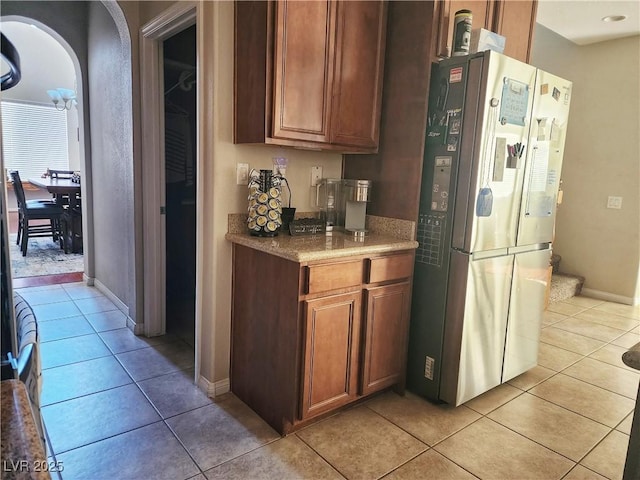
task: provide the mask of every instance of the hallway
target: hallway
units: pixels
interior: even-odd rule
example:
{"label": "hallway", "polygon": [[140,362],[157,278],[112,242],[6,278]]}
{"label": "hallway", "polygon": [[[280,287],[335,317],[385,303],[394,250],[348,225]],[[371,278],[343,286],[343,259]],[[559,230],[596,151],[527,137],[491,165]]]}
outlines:
{"label": "hallway", "polygon": [[119,478],[187,479],[394,478],[468,478],[533,479],[621,478],[639,375],[622,364],[620,355],[640,340],[640,308],[577,297],[551,305],[545,315],[538,367],[456,409],[443,405],[435,405],[408,393],[404,398],[389,392],[282,438],[233,395],[228,393],[214,402],[193,385],[194,351],[178,337],[136,338],[125,325],[125,317],[98,289],[79,283],[17,289],[31,305],[39,321],[43,375],[42,411],[50,442],[48,454],[64,469],[55,479]]}

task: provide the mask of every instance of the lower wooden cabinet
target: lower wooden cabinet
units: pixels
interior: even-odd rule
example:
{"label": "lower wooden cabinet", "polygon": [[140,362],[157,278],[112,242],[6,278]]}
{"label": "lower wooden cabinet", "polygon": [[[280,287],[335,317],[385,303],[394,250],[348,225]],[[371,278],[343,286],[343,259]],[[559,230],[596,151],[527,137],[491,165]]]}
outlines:
{"label": "lower wooden cabinet", "polygon": [[376,255],[362,255],[330,260],[298,263],[234,243],[233,266],[233,295],[231,361],[231,390],[281,434],[286,434],[334,410],[382,389],[394,387],[401,392],[404,388],[412,273],[414,251],[405,251]]}
{"label": "lower wooden cabinet", "polygon": [[411,292],[410,283],[407,281],[402,283],[369,288],[365,288],[365,297],[364,332],[361,394],[366,395],[390,386],[403,383],[404,379],[406,352],[406,342],[410,311],[410,298]]}
{"label": "lower wooden cabinet", "polygon": [[354,400],[357,395],[357,382],[360,329],[360,292],[356,292],[322,298],[305,302],[304,327],[304,361],[301,418],[307,418],[344,405]]}

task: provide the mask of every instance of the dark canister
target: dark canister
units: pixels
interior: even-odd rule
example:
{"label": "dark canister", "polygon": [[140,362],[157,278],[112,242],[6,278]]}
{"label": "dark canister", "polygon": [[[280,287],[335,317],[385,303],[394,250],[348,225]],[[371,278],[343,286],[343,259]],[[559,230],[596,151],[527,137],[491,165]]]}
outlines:
{"label": "dark canister", "polygon": [[470,10],[464,9],[456,12],[454,20],[453,52],[453,56],[460,56],[469,54],[472,25],[472,13]]}

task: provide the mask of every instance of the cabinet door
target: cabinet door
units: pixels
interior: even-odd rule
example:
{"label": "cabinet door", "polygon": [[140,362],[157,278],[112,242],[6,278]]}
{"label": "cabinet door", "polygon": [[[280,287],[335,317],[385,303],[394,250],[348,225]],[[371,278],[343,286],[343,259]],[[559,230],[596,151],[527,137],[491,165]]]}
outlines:
{"label": "cabinet door", "polygon": [[365,333],[362,375],[361,394],[365,395],[398,383],[402,382],[404,378],[407,349],[407,332],[410,308],[410,285],[408,281],[403,283],[365,289],[366,306],[364,325]]}
{"label": "cabinet door", "polygon": [[335,17],[336,3],[329,1],[277,1],[276,6],[273,100],[272,137],[295,140],[304,140],[328,143],[330,138],[329,123],[335,35]]}
{"label": "cabinet door", "polygon": [[446,58],[452,55],[452,44],[454,21],[456,12],[463,9],[467,9],[471,11],[473,16],[472,21],[472,29],[480,28],[491,29],[493,21],[493,11],[495,2],[490,0],[436,0],[436,10],[438,31],[437,35],[436,50],[436,55],[442,58]]}
{"label": "cabinet door", "polygon": [[332,109],[331,138],[332,143],[347,145],[369,147],[378,147],[384,67],[387,9],[387,3],[380,1],[343,1],[337,3],[337,37]]}
{"label": "cabinet door", "polygon": [[331,296],[305,302],[304,319],[305,326],[303,383],[301,409],[301,419],[308,418],[348,403],[356,398],[360,334],[361,292],[344,294]]}
{"label": "cabinet door", "polygon": [[511,57],[526,63],[529,61],[535,24],[537,8],[537,0],[503,0],[497,2],[493,30],[506,38],[504,54]]}

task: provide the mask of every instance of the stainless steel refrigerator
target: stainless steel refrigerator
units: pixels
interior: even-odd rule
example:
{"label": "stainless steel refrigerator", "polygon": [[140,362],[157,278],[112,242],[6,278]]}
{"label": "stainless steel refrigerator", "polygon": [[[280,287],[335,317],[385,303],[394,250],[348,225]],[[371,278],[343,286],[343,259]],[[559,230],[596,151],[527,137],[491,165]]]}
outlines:
{"label": "stainless steel refrigerator", "polygon": [[572,83],[496,52],[487,52],[448,59],[433,65],[432,70],[418,227],[419,248],[416,252],[407,377],[408,389],[428,398],[459,405],[528,370],[537,364],[538,346],[546,289]]}

